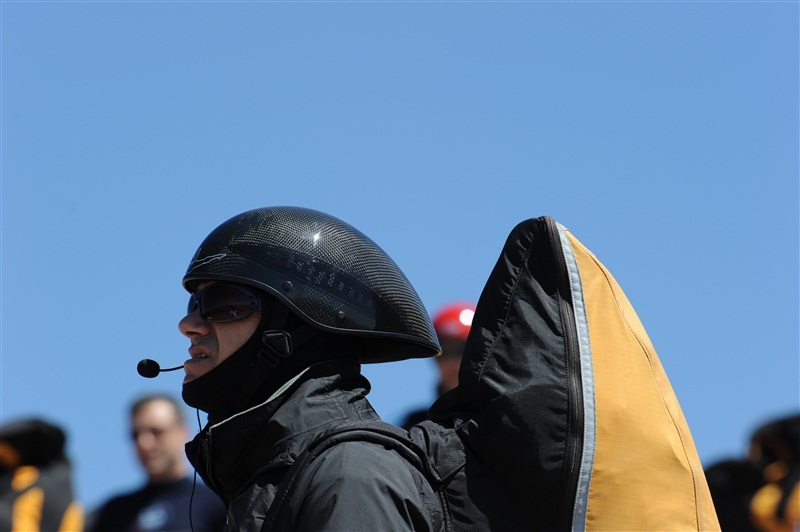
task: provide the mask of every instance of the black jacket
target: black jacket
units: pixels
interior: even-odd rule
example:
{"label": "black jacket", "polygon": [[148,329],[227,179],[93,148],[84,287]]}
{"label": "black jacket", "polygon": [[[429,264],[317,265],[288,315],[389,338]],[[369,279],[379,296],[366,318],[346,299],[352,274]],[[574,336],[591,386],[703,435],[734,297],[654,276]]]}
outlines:
{"label": "black jacket", "polygon": [[[296,457],[321,433],[345,423],[380,419],[366,399],[370,384],[360,373],[358,364],[345,361],[332,361],[313,366],[277,398],[206,428],[187,446],[187,456],[208,485],[223,499],[228,511],[228,530],[260,530],[281,481]],[[416,530],[441,530],[443,526],[442,512],[438,497],[422,474],[397,452],[369,442],[355,441],[334,446],[316,461],[311,471],[310,489],[290,502],[293,530]]]}
{"label": "black jacket", "polygon": [[225,524],[225,511],[216,496],[200,483],[195,484],[190,477],[159,483],[148,484],[137,490],[115,496],[103,504],[87,521],[85,530],[89,532],[102,532],[113,531],[117,532],[145,530],[162,531],[193,530],[193,532],[219,532]]}

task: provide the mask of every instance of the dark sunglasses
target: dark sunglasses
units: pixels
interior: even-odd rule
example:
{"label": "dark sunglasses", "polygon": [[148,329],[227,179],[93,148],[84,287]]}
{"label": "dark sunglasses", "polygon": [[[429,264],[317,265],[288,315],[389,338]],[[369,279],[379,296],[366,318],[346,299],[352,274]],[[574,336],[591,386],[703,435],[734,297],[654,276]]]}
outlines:
{"label": "dark sunglasses", "polygon": [[231,284],[214,284],[191,294],[189,301],[187,315],[199,309],[202,320],[213,323],[225,323],[244,319],[261,309],[261,301],[257,295],[245,287]]}

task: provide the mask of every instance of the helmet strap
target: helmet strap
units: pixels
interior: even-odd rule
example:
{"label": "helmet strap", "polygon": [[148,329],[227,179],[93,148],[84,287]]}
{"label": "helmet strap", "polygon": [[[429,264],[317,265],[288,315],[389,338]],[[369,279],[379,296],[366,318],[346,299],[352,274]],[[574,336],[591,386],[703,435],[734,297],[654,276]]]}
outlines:
{"label": "helmet strap", "polygon": [[256,362],[249,372],[247,377],[241,385],[231,401],[230,406],[234,412],[242,411],[251,405],[253,399],[275,367],[283,360],[291,356],[298,347],[314,336],[318,334],[317,330],[307,324],[303,324],[290,331],[286,330],[289,313],[288,307],[273,299],[268,324],[261,336],[263,346],[256,355]]}

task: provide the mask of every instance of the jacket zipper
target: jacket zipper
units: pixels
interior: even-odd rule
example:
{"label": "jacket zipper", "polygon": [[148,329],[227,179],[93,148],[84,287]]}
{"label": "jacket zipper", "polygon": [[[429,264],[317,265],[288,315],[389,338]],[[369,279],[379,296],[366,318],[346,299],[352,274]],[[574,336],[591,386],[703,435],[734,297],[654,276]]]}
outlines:
{"label": "jacket zipper", "polygon": [[572,527],[573,514],[582,456],[584,423],[583,412],[583,390],[581,373],[579,343],[573,308],[570,284],[566,262],[561,244],[558,228],[554,220],[546,217],[546,225],[558,271],[558,284],[559,308],[564,328],[568,392],[568,433],[566,443],[566,461],[564,473],[564,484],[565,490],[561,516],[565,531]]}
{"label": "jacket zipper", "polygon": [[225,530],[231,530],[231,524],[234,522],[229,509],[229,505],[227,499],[223,497],[222,493],[217,486],[215,482],[212,466],[211,437],[211,429],[210,427],[202,437],[205,443],[205,454],[204,458],[207,475],[207,481],[210,485],[209,487],[222,499],[226,509],[226,526]]}
{"label": "jacket zipper", "polygon": [[216,485],[212,468],[211,443],[211,431],[210,428],[202,437],[205,444],[205,450],[204,454],[205,462],[205,466],[207,473],[208,481],[211,485],[210,487],[222,498],[222,493]]}

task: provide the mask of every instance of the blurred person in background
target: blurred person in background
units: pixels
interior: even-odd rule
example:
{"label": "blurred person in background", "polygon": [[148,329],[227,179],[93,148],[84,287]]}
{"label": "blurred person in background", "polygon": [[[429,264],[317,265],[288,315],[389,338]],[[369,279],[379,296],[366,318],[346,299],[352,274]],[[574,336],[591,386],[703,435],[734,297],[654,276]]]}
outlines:
{"label": "blurred person in background", "polygon": [[83,509],[74,497],[71,473],[71,463],[65,453],[66,435],[63,429],[52,423],[36,418],[16,420],[0,426],[0,532],[19,531],[33,532],[40,531],[79,531],[83,529]]}
{"label": "blurred person in background", "polygon": [[722,460],[706,468],[706,476],[722,530],[743,532],[784,531],[800,530],[800,414],[770,420],[758,427],[751,435],[747,457]]}
{"label": "blurred person in background", "polygon": [[165,395],[148,395],[133,403],[130,413],[130,431],[138,459],[147,476],[146,484],[138,490],[118,495],[109,500],[91,515],[87,522],[87,530],[99,532],[118,531],[219,531],[224,529],[226,518],[223,503],[201,482],[197,482],[188,476],[188,465],[186,460],[184,446],[188,439],[188,432],[182,408],[173,398]]}
{"label": "blurred person in background", "polygon": [[[439,378],[436,391],[436,398],[458,386],[458,375],[465,344],[470,330],[476,306],[472,303],[466,302],[454,302],[445,306],[436,312],[433,319],[433,324],[442,349],[442,354],[438,357],[434,358]],[[410,412],[400,426],[408,430],[412,426],[429,418],[428,407]]]}

